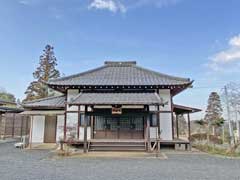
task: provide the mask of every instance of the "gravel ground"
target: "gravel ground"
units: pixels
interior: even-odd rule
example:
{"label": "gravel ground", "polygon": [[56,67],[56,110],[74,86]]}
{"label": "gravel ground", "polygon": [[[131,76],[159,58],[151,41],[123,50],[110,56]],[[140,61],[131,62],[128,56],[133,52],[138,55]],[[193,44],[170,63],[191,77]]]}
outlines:
{"label": "gravel ground", "polygon": [[182,154],[176,153],[167,153],[168,159],[138,158],[123,159],[115,158],[72,158],[56,159],[48,158],[51,153],[47,150],[25,150],[15,149],[12,143],[0,144],[0,180],[74,180],[78,179],[91,180],[138,180],[207,180],[205,179],[214,180],[240,180],[240,159],[231,159],[206,155],[207,154],[196,154],[186,153]]}

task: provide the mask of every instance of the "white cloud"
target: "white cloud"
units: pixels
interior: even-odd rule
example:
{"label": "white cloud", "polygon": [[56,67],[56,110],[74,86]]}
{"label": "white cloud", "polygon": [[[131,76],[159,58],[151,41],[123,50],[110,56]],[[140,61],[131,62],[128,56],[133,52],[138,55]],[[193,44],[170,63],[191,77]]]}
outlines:
{"label": "white cloud", "polygon": [[29,5],[29,1],[25,0],[20,0],[19,3],[20,4],[25,5]]}
{"label": "white cloud", "polygon": [[184,1],[182,0],[132,0],[130,4],[129,2],[129,7],[132,8],[137,8],[145,6],[153,6],[159,8],[167,7],[170,6],[175,5],[181,1]]}
{"label": "white cloud", "polygon": [[18,0],[17,3],[18,3],[25,6],[30,6],[38,4],[44,1],[42,0]]}
{"label": "white cloud", "polygon": [[238,35],[233,37],[229,40],[229,44],[232,46],[239,47],[240,49],[240,34]]}
{"label": "white cloud", "polygon": [[93,9],[108,10],[115,13],[119,11],[120,12],[124,13],[126,12],[126,8],[121,2],[114,0],[93,0],[89,6],[88,7],[89,9]]}
{"label": "white cloud", "polygon": [[221,71],[226,70],[230,68],[235,69],[240,66],[240,34],[238,35],[233,37],[229,39],[228,46],[229,46],[228,48],[217,53],[211,57],[210,58],[210,63],[207,64],[208,67],[215,71]]}

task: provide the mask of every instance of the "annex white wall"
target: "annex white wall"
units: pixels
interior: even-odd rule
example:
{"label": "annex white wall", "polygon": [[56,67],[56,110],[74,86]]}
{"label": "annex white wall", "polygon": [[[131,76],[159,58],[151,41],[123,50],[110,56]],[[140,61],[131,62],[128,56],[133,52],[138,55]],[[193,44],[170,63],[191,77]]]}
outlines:
{"label": "annex white wall", "polygon": [[[79,90],[77,89],[68,89],[67,94],[67,102],[69,102],[75,98],[79,93]],[[67,111],[78,111],[78,106],[70,106],[72,107],[68,106],[67,107]]]}
{"label": "annex white wall", "polygon": [[57,122],[56,137],[56,142],[58,142],[62,139],[64,138],[64,115],[58,115],[57,118]]}
{"label": "annex white wall", "polygon": [[171,111],[171,102],[172,104],[171,100],[171,96],[170,91],[169,89],[161,89],[159,90],[159,94],[160,98],[162,98],[164,103],[166,102],[167,104],[163,106],[165,107],[160,106],[160,110],[163,111]]}
{"label": "annex white wall", "polygon": [[172,140],[172,114],[170,113],[160,113],[160,121],[161,139],[166,140]]}
{"label": "annex white wall", "polygon": [[44,137],[45,121],[45,116],[33,116],[32,125],[32,143],[43,143],[44,141]]}

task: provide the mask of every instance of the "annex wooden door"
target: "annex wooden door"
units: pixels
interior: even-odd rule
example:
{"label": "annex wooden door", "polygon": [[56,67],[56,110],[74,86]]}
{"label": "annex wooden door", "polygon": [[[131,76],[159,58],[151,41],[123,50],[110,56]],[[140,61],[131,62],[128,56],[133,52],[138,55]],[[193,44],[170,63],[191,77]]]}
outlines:
{"label": "annex wooden door", "polygon": [[46,116],[45,119],[45,123],[44,138],[44,143],[55,143],[56,141],[56,129],[57,117],[55,116]]}

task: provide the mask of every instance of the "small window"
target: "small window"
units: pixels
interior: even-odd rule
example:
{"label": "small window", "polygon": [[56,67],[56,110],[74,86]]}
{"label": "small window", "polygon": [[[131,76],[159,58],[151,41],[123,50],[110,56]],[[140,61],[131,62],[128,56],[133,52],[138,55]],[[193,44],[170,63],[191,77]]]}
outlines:
{"label": "small window", "polygon": [[150,126],[157,126],[158,125],[157,120],[157,115],[156,114],[152,114],[151,117],[150,122]]}

